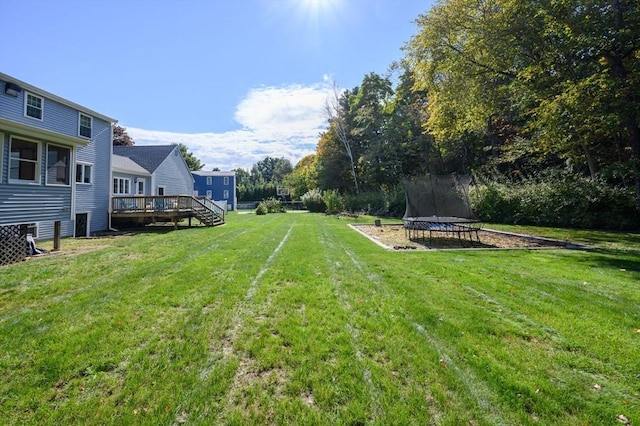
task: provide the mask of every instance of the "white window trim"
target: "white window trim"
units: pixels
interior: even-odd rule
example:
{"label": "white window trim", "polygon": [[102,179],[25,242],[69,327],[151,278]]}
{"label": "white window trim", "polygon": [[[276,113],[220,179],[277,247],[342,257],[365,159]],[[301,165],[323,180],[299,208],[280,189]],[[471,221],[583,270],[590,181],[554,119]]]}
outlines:
{"label": "white window trim", "polygon": [[[93,135],[93,117],[87,114],[80,112],[79,111],[78,120],[78,137],[80,137],[84,139],[91,139]],[[81,134],[81,126],[82,118],[83,116],[89,118],[90,120],[90,127],[89,127],[91,135],[89,136],[85,136]]]}
{"label": "white window trim", "polygon": [[31,234],[34,239],[36,239],[38,238],[39,230],[39,222],[35,222],[26,224],[28,227],[29,228],[34,228],[34,232]]}
{"label": "white window trim", "polygon": [[[94,166],[92,163],[84,162],[76,162],[76,166],[82,166],[82,174],[81,178],[83,178],[79,181],[77,180],[78,178],[77,171],[76,169],[75,184],[89,185],[93,184],[93,174]],[[85,182],[84,179],[86,172],[86,167],[89,166],[90,168],[89,178],[89,182]]]}
{"label": "white window trim", "polygon": [[[10,136],[9,147],[9,153],[8,164],[9,170],[7,176],[7,182],[11,184],[38,185],[40,185],[41,181],[42,157],[42,142],[27,138],[21,137],[16,137]],[[36,144],[37,146],[37,156],[34,180],[29,180],[11,179],[11,149],[12,143],[14,139],[17,139]]]}
{"label": "white window trim", "polygon": [[[40,96],[30,92],[25,91],[24,100],[24,108],[23,112],[25,117],[36,120],[41,121],[45,120],[44,119],[44,98]],[[39,98],[41,102],[41,118],[33,117],[27,114],[28,99],[30,95],[36,98]]]}
{"label": "white window trim", "polygon": [[228,198],[229,200],[229,190],[224,190],[223,193],[223,199],[227,200]]}
{"label": "white window trim", "polygon": [[228,184],[229,186],[229,177],[227,176],[226,175],[223,179],[223,185],[227,186]]}
{"label": "white window trim", "polygon": [[211,186],[212,184],[212,176],[207,176],[206,179],[206,184],[207,186]]}
{"label": "white window trim", "polygon": [[167,195],[163,193],[166,191],[166,186],[162,185],[158,185],[160,186],[157,186],[156,195],[159,196],[160,188],[161,190],[162,188],[163,194],[162,196],[166,196]]}
{"label": "white window trim", "polygon": [[131,195],[131,187],[132,189],[131,183],[131,179],[127,178],[115,177],[114,176],[112,180],[118,180],[118,189],[125,186],[123,183],[126,181],[128,182],[128,186],[129,192],[114,192],[113,189],[113,181],[112,182],[112,188],[111,188],[113,195]]}
{"label": "white window trim", "polygon": [[207,190],[206,193],[206,197],[210,199],[212,199],[212,190]]}
{"label": "white window trim", "polygon": [[[135,194],[138,195],[145,195],[146,187],[145,179],[143,178],[136,178],[135,182],[134,180],[135,188]],[[142,184],[142,193],[140,193],[139,188],[140,184]]]}
{"label": "white window trim", "polygon": [[[72,175],[72,168],[74,163],[73,154],[73,150],[71,147],[57,144],[47,143],[46,146],[46,153],[45,176],[45,185],[48,186],[66,187],[70,187],[74,178]],[[69,182],[68,184],[56,183],[49,183],[48,178],[49,168],[48,159],[49,147],[54,146],[60,148],[67,149],[69,152],[68,176]]]}
{"label": "white window trim", "polygon": [[3,163],[4,163],[3,159],[4,155],[4,144],[5,146],[4,137],[4,133],[0,132],[0,184],[4,183],[2,179],[3,175]]}

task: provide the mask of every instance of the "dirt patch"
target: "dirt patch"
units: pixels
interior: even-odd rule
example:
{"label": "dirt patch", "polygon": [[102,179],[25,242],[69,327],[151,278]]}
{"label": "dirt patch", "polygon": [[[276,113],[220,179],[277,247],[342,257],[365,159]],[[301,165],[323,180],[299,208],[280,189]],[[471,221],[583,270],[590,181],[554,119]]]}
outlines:
{"label": "dirt patch", "polygon": [[402,250],[464,249],[497,249],[517,249],[562,248],[577,248],[578,246],[569,242],[554,240],[538,237],[513,234],[487,229],[479,229],[477,234],[478,242],[474,232],[472,241],[467,234],[461,238],[448,236],[442,233],[434,232],[429,238],[429,231],[425,232],[424,237],[410,239],[402,225],[395,225],[384,224],[380,226],[372,225],[354,225],[353,228],[375,242],[389,249]]}

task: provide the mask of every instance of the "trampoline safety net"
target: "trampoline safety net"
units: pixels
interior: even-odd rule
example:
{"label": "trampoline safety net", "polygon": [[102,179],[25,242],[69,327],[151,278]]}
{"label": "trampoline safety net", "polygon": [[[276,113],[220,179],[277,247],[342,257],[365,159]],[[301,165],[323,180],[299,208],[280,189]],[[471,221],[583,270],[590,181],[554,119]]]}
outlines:
{"label": "trampoline safety net", "polygon": [[478,220],[470,206],[468,195],[468,191],[471,180],[470,175],[453,175],[427,175],[423,177],[410,179],[404,181],[406,200],[406,210],[403,218],[418,217],[453,218],[466,219],[472,221]]}

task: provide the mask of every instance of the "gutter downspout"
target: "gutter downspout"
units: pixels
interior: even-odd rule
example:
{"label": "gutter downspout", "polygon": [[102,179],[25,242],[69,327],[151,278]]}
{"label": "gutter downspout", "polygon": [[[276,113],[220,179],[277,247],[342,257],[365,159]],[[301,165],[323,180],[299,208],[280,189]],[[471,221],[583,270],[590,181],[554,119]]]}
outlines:
{"label": "gutter downspout", "polygon": [[109,141],[110,145],[109,156],[109,182],[107,191],[108,203],[108,230],[118,232],[120,231],[112,227],[112,199],[113,177],[113,165],[112,161],[113,151],[113,143],[114,127],[117,122],[112,122],[110,127],[110,137]]}

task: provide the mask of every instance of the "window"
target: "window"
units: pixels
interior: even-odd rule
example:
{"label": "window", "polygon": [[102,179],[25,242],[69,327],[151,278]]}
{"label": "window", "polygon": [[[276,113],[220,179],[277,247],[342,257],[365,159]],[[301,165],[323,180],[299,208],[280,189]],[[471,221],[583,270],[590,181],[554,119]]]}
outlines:
{"label": "window", "polygon": [[142,179],[137,180],[137,195],[145,195],[145,181]]}
{"label": "window", "polygon": [[208,199],[212,199],[212,192],[211,190],[207,190],[206,192],[206,196]]}
{"label": "window", "polygon": [[79,115],[79,136],[87,138],[91,138],[92,134],[92,117],[81,113]]}
{"label": "window", "polygon": [[25,113],[24,111],[25,116],[31,117],[42,121],[43,115],[43,98],[32,94],[27,92],[25,98]]}
{"label": "window", "polygon": [[130,193],[130,181],[129,179],[119,178],[114,178],[113,181],[113,193],[116,194],[124,194],[126,195]]}
{"label": "window", "polygon": [[15,138],[12,138],[10,142],[9,177],[9,181],[37,183],[39,180],[40,167],[39,158],[39,143],[24,140]]}
{"label": "window", "polygon": [[75,181],[78,183],[90,184],[92,181],[92,164],[78,163],[76,166],[76,172]]}
{"label": "window", "polygon": [[228,190],[224,190],[223,193],[223,199],[228,199],[229,197],[229,192]]}
{"label": "window", "polygon": [[229,185],[229,177],[224,177],[224,182],[222,183],[226,186],[227,185]]}
{"label": "window", "polygon": [[70,180],[71,150],[68,148],[52,145],[47,145],[47,166],[46,183],[49,185],[70,185]]}
{"label": "window", "polygon": [[212,184],[212,178],[211,176],[207,176],[206,180],[206,184],[207,186],[211,186]]}
{"label": "window", "polygon": [[37,238],[38,236],[38,224],[36,223],[30,223],[28,224],[27,225],[27,234],[30,234],[33,238]]}

